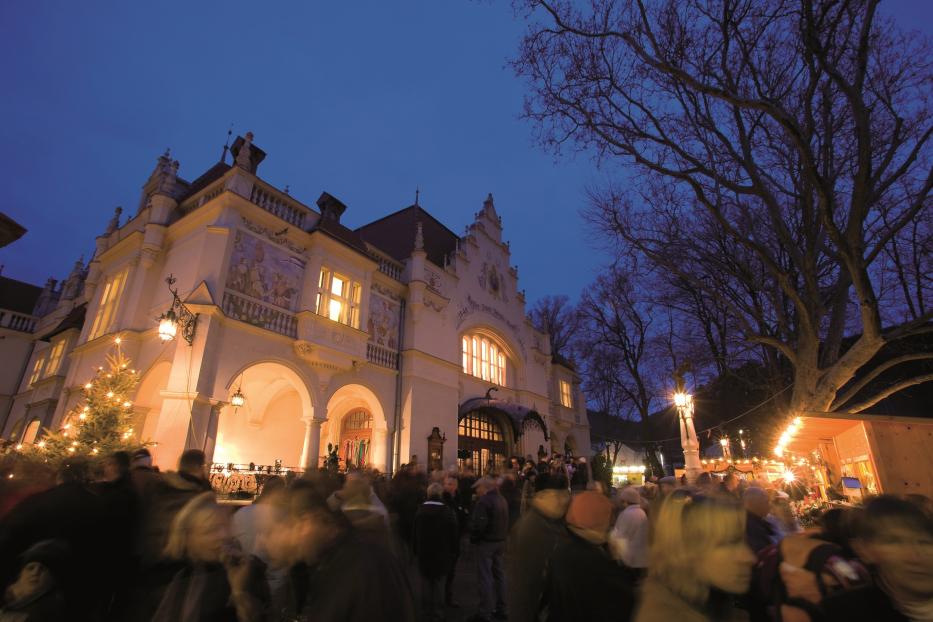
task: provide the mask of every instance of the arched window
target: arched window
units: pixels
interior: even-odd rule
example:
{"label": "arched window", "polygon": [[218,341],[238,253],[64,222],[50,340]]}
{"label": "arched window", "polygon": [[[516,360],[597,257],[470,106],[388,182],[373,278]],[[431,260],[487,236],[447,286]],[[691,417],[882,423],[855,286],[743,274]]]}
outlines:
{"label": "arched window", "polygon": [[494,340],[484,334],[467,334],[462,337],[462,366],[463,372],[504,387],[507,383],[506,373],[507,361],[504,348]]}
{"label": "arched window", "polygon": [[473,468],[477,475],[483,475],[491,471],[499,471],[504,467],[507,451],[507,445],[501,428],[497,422],[487,414],[477,411],[473,411],[466,414],[460,419],[458,430],[458,451],[460,467],[463,468],[467,459],[472,461]]}
{"label": "arched window", "polygon": [[35,442],[40,429],[40,420],[35,417],[27,426],[22,441],[23,444],[29,444]]}

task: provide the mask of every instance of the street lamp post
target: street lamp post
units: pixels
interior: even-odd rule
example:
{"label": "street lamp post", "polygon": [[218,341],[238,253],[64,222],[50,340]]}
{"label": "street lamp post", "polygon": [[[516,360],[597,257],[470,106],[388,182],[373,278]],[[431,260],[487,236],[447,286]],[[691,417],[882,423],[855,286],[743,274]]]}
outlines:
{"label": "street lamp post", "polygon": [[686,476],[689,483],[695,483],[702,470],[699,454],[699,443],[697,438],[694,424],[692,395],[684,392],[679,392],[674,395],[674,402],[678,412],[680,424],[681,443],[684,454]]}

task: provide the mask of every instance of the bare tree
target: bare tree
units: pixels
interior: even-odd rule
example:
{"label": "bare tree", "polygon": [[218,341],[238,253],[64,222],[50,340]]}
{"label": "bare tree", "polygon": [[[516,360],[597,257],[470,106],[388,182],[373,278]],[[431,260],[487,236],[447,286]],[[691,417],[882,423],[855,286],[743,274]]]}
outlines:
{"label": "bare tree", "polygon": [[546,296],[536,301],[529,314],[533,324],[539,331],[549,335],[552,355],[569,356],[569,347],[579,327],[579,320],[576,310],[565,295]]}
{"label": "bare tree", "polygon": [[593,0],[583,5],[563,0],[528,0],[519,4],[529,10],[532,21],[514,66],[533,86],[525,108],[547,146],[595,147],[600,158],[628,163],[638,175],[637,183],[593,192],[591,216],[615,239],[723,308],[746,341],[760,346],[792,367],[794,384],[789,406],[795,410],[861,412],[901,389],[933,379],[933,372],[904,378],[867,397],[860,389],[895,364],[933,358],[927,351],[872,364],[885,345],[932,329],[929,218],[933,180],[930,44],[923,36],[902,33],[877,13],[878,0]]}

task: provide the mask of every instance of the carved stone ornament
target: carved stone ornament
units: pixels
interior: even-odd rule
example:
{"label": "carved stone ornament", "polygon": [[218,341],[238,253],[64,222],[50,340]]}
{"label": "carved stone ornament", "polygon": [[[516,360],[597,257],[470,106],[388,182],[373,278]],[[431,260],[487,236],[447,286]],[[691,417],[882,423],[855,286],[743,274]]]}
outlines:
{"label": "carved stone ornament", "polygon": [[303,256],[307,254],[307,249],[296,245],[284,236],[276,236],[274,232],[267,228],[251,221],[245,217],[241,217],[242,223],[244,227],[253,232],[262,235],[270,241],[278,245],[283,246],[295,253]]}
{"label": "carved stone ornament", "polygon": [[311,357],[314,351],[314,346],[309,342],[301,340],[294,342],[294,347],[295,351],[298,356],[303,358],[307,358]]}

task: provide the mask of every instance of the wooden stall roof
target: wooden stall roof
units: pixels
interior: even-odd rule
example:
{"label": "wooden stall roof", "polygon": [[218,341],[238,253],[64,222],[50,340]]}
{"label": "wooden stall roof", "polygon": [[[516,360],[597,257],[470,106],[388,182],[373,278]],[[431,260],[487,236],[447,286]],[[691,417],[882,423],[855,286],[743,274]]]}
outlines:
{"label": "wooden stall roof", "polygon": [[857,425],[861,422],[880,422],[903,423],[914,425],[933,425],[933,419],[865,414],[830,414],[815,413],[801,415],[801,425],[791,441],[787,446],[788,451],[797,454],[806,454],[815,450],[821,442],[832,442],[835,437]]}

